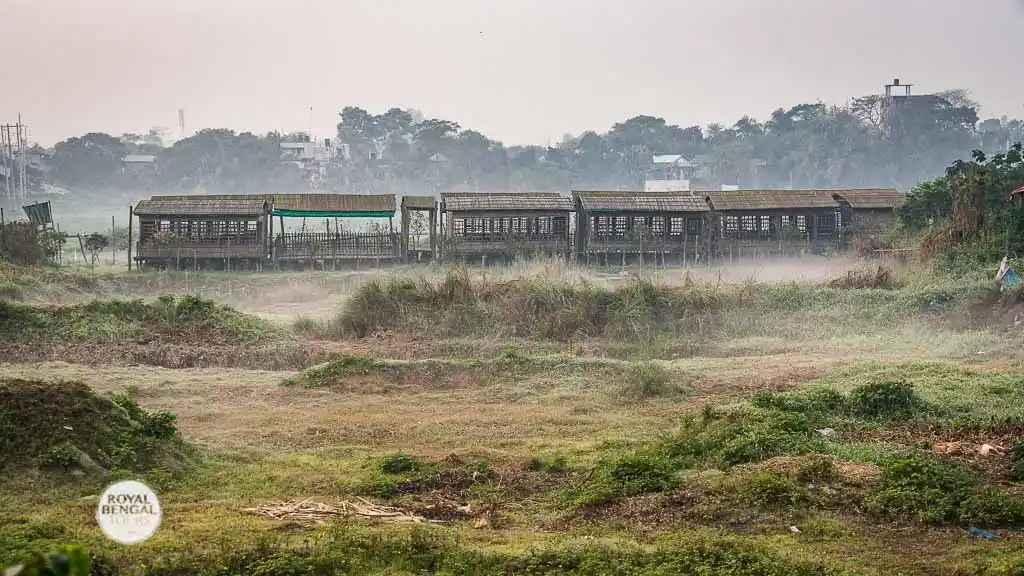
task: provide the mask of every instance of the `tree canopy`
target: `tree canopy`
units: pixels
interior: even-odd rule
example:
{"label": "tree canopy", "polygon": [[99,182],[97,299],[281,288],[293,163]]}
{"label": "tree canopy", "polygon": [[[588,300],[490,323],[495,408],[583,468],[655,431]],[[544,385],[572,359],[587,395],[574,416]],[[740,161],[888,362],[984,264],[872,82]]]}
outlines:
{"label": "tree canopy", "polygon": [[[335,191],[420,193],[453,190],[555,190],[571,188],[640,188],[656,154],[676,154],[688,159],[696,186],[714,188],[727,183],[749,188],[806,187],[893,187],[906,189],[942,173],[946,166],[977,148],[991,154],[1006,151],[1013,142],[1024,140],[1024,121],[1005,118],[979,121],[979,107],[965,90],[949,90],[937,94],[914,96],[894,103],[876,95],[854,98],[847,107],[808,102],[776,110],[764,121],[746,115],[730,125],[678,126],[656,116],[640,115],[614,124],[606,132],[588,131],[551,145],[506,146],[473,129],[450,120],[425,117],[413,109],[390,108],[378,114],[350,105],[341,109],[334,138],[346,153],[315,178],[281,159],[281,142],[308,142],[308,134],[255,134],[224,129],[206,129],[166,147],[160,131],[119,137],[94,132],[60,142],[46,160],[46,179],[72,191],[118,188],[168,191],[251,192],[305,191],[315,184]],[[127,170],[120,160],[127,154],[156,155],[155,170]]]}
{"label": "tree canopy", "polygon": [[1017,142],[1006,151],[989,156],[980,150],[974,150],[969,160],[955,160],[939,178],[923,182],[912,190],[899,212],[900,221],[908,230],[925,234],[922,246],[926,256],[944,256],[955,259],[968,260],[965,264],[992,262],[1004,256],[1024,256],[1024,205],[1019,198],[1010,198],[1010,193],[1024,185],[1024,148]]}

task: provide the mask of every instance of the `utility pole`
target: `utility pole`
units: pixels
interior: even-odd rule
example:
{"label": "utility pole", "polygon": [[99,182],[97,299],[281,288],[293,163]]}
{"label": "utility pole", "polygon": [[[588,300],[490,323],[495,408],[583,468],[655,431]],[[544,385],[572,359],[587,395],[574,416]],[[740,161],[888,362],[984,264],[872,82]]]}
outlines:
{"label": "utility pole", "polygon": [[[0,175],[4,176],[6,198],[10,200],[19,199],[23,200],[27,195],[27,139],[28,129],[23,123],[19,112],[17,124],[0,125]],[[17,181],[12,180],[16,170],[18,177]]]}
{"label": "utility pole", "polygon": [[5,198],[9,200],[12,199],[11,177],[13,172],[10,165],[8,150],[8,130],[6,125],[0,125],[0,175],[4,176],[5,188]]}
{"label": "utility pole", "polygon": [[17,131],[18,137],[19,163],[20,165],[19,171],[20,191],[20,199],[24,201],[27,197],[26,185],[27,181],[26,171],[27,165],[27,130],[22,123],[21,115],[19,112],[18,117]]}

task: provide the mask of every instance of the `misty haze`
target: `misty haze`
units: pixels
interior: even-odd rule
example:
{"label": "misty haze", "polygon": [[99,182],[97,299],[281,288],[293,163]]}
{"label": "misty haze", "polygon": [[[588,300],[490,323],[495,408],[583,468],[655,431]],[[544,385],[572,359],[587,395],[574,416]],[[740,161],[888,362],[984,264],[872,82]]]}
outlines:
{"label": "misty haze", "polygon": [[1016,63],[1024,2],[753,0],[482,2],[258,0],[4,0],[0,7],[0,422],[0,564],[8,575],[439,574],[1014,575],[1024,566],[1024,257],[1024,82]]}

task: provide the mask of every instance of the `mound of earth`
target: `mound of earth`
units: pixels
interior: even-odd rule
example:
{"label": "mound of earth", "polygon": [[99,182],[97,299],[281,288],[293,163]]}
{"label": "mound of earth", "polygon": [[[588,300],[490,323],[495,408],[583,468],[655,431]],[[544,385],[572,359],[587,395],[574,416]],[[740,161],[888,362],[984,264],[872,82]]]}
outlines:
{"label": "mound of earth", "polygon": [[175,416],[167,412],[151,412],[144,410],[131,398],[125,395],[99,396],[81,382],[51,382],[0,378],[0,474],[14,470],[66,471],[76,475],[102,475],[111,470],[141,472],[153,469],[180,470],[186,462],[188,451],[175,426]]}
{"label": "mound of earth", "polygon": [[99,300],[67,306],[44,306],[0,299],[0,342],[37,344],[46,343],[86,343],[109,344],[173,342],[177,344],[192,343],[207,345],[255,346],[281,342],[293,337],[269,322],[195,296],[162,296],[154,301],[130,300]]}

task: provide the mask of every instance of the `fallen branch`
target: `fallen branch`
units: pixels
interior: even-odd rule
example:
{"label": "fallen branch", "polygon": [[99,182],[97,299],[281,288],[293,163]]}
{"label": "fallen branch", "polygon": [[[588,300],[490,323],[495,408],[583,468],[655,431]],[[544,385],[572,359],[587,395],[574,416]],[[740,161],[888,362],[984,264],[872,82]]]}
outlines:
{"label": "fallen branch", "polygon": [[331,516],[353,515],[396,522],[433,523],[443,523],[438,520],[429,520],[394,507],[379,505],[362,498],[358,498],[358,502],[343,501],[336,505],[310,501],[309,499],[301,501],[287,501],[261,505],[255,508],[247,508],[242,511],[277,520],[306,521],[319,524],[324,522]]}

